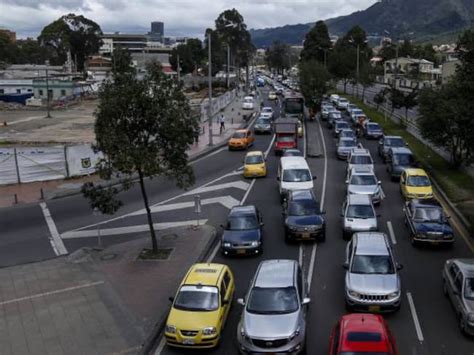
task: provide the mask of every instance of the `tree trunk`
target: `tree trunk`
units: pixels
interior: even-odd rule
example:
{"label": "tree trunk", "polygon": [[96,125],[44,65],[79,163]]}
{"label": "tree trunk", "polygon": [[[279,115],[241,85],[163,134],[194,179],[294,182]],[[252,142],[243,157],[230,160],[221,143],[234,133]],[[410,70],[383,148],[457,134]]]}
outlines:
{"label": "tree trunk", "polygon": [[156,235],[153,224],[151,212],[149,205],[148,199],[144,183],[144,178],[143,173],[139,168],[138,170],[139,179],[143,200],[144,202],[147,215],[147,218],[150,230],[150,233],[152,241],[152,247],[153,253],[157,253],[158,251],[158,247],[157,242]]}
{"label": "tree trunk", "polygon": [[344,80],[344,94],[346,94],[346,92],[347,80]]}

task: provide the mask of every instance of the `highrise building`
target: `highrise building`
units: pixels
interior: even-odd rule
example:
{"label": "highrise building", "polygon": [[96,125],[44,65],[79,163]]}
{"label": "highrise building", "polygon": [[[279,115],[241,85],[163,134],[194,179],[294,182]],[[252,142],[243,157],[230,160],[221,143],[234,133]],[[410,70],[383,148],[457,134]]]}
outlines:
{"label": "highrise building", "polygon": [[157,41],[161,42],[164,35],[164,24],[163,22],[155,21],[153,22],[151,22],[151,32],[149,33],[151,41]]}

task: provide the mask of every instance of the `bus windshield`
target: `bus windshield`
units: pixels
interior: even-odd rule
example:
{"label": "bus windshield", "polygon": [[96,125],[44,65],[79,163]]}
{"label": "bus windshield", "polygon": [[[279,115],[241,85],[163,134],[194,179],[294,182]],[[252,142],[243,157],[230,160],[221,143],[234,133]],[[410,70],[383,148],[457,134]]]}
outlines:
{"label": "bus windshield", "polygon": [[284,107],[285,113],[290,114],[302,114],[304,109],[304,100],[301,98],[286,98],[284,102]]}

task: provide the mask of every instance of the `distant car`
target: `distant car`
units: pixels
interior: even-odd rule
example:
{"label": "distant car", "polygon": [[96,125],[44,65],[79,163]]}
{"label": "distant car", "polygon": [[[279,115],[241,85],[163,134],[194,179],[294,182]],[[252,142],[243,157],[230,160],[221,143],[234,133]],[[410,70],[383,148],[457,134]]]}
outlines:
{"label": "distant car", "polygon": [[398,180],[405,169],[412,168],[417,168],[418,164],[411,150],[405,147],[391,147],[388,151],[386,160],[387,162],[387,171],[390,175],[392,181]]}
{"label": "distant car", "polygon": [[332,105],[322,105],[321,110],[321,119],[323,120],[327,120],[329,112],[333,110],[334,109]]}
{"label": "distant car", "polygon": [[247,153],[244,159],[244,163],[243,176],[247,178],[261,177],[265,177],[267,175],[267,171],[265,159],[263,152],[259,151],[252,151]]}
{"label": "distant car", "polygon": [[348,179],[346,181],[348,194],[359,194],[366,195],[370,196],[374,204],[380,204],[382,196],[381,185],[381,181],[377,180],[377,179],[372,169],[364,166],[354,166],[349,173]]}
{"label": "distant car", "polygon": [[339,133],[339,138],[348,137],[348,138],[352,138],[356,143],[357,141],[356,133],[351,129],[342,129]]}
{"label": "distant car", "polygon": [[402,265],[398,264],[395,260],[387,235],[383,233],[362,233],[355,233],[346,248],[346,256],[344,267],[346,269],[345,282],[345,292],[346,308],[351,311],[352,310],[375,312],[382,312],[395,311],[399,309],[401,304],[401,285],[398,271],[402,269]]}
{"label": "distant car", "polygon": [[383,135],[383,130],[379,124],[375,122],[368,122],[365,126],[365,130],[364,134],[367,139],[380,139]]}
{"label": "distant car", "polygon": [[253,110],[254,108],[254,100],[253,96],[245,96],[242,103],[242,109],[247,110]]}
{"label": "distant car", "polygon": [[352,109],[350,112],[351,121],[354,123],[357,122],[357,116],[360,115],[365,115],[363,111],[364,110],[362,110],[358,108],[354,108],[356,109]]}
{"label": "distant car", "polygon": [[257,118],[257,119],[254,126],[254,130],[255,134],[260,133],[260,134],[267,133],[271,134],[272,132],[272,123],[271,118],[263,116],[261,116]]}
{"label": "distant car", "polygon": [[393,147],[395,148],[399,147],[403,147],[407,146],[403,138],[399,136],[383,136],[380,140],[379,142],[378,151],[379,156],[382,157],[382,158],[385,163],[388,152],[389,149]]}
{"label": "distant car", "polygon": [[426,172],[422,169],[418,169],[410,168],[403,171],[400,177],[400,189],[402,196],[406,199],[433,199],[433,192],[431,183],[429,178]]}
{"label": "distant car", "polygon": [[406,202],[403,210],[405,214],[405,223],[408,227],[410,231],[410,242],[414,245],[419,243],[436,244],[452,244],[454,241],[454,232],[449,222],[448,218],[445,214],[441,205],[435,200],[419,200],[415,199]]}
{"label": "distant car", "polygon": [[254,255],[262,253],[263,247],[263,222],[261,214],[255,206],[251,205],[245,206],[236,206],[232,208],[228,216],[226,225],[221,226],[224,230],[222,235],[221,244],[221,252],[225,255]]}
{"label": "distant car", "polygon": [[368,195],[348,194],[343,204],[341,213],[342,219],[343,239],[349,239],[354,232],[367,231],[378,231],[377,216],[371,199]]}
{"label": "distant car", "polygon": [[341,130],[346,129],[350,129],[350,127],[348,123],[344,120],[337,120],[334,122],[333,135],[334,137],[338,137]]}
{"label": "distant car", "polygon": [[270,91],[268,95],[268,100],[276,100],[278,99],[277,95],[275,91]]}
{"label": "distant car", "polygon": [[364,148],[353,148],[349,156],[347,161],[348,163],[347,169],[347,173],[349,173],[353,167],[358,166],[367,166],[373,170],[374,168],[374,163],[373,161],[369,150]]}
{"label": "distant car", "polygon": [[283,204],[283,214],[285,217],[284,226],[285,224],[285,241],[289,242],[297,240],[316,240],[319,242],[325,242],[326,228],[325,221],[319,208],[319,204],[316,199],[312,190],[297,190],[295,191],[290,191]]}
{"label": "distant car", "polygon": [[336,94],[331,94],[330,96],[330,100],[333,104],[337,104],[337,100],[339,100],[340,96]]}
{"label": "distant car", "polygon": [[336,110],[333,110],[329,112],[327,122],[327,127],[329,128],[333,128],[335,121],[340,120],[342,120],[342,116],[340,111]]}
{"label": "distant car", "polygon": [[304,156],[302,152],[298,149],[287,149],[283,151],[282,157],[289,157],[293,156],[302,157]]}
{"label": "distant car", "polygon": [[234,132],[234,133],[231,137],[228,142],[228,148],[229,150],[248,149],[254,143],[255,139],[255,138],[251,131],[247,129],[241,129]]}
{"label": "distant car", "polygon": [[350,137],[340,137],[337,143],[336,150],[337,157],[340,159],[347,160],[347,159],[351,152],[353,148],[356,148],[356,143],[354,139]]}
{"label": "distant car", "polygon": [[340,320],[333,329],[330,339],[329,351],[329,355],[359,354],[373,354],[398,355],[396,343],[392,333],[389,328],[387,323],[381,315],[365,313],[355,313],[342,316]]}
{"label": "distant car", "polygon": [[442,272],[443,282],[443,288],[444,294],[448,297],[451,302],[458,319],[459,328],[463,333],[474,336],[474,258],[467,258],[463,259],[450,259],[446,261]]}
{"label": "distant car", "polygon": [[274,112],[272,108],[267,106],[261,109],[260,114],[261,117],[267,117],[273,120],[274,116]]}
{"label": "distant car", "polygon": [[343,98],[339,98],[336,105],[337,109],[342,110],[347,110],[348,104],[349,106],[349,101],[347,99]]}

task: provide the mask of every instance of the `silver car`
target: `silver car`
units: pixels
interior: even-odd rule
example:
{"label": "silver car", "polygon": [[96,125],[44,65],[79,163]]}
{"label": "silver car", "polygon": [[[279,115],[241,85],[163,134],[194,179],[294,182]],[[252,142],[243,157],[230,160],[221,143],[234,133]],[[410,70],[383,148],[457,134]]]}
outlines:
{"label": "silver car", "polygon": [[343,239],[349,239],[354,232],[368,231],[377,231],[378,229],[377,216],[371,198],[367,195],[362,195],[348,194],[343,204],[341,215],[343,219]]}
{"label": "silver car", "polygon": [[394,311],[400,309],[401,299],[401,285],[398,271],[402,269],[402,265],[396,263],[387,236],[383,233],[355,233],[346,248],[346,259],[344,265],[346,270],[345,283],[345,297],[346,307],[350,310],[358,310],[374,312]]}
{"label": "silver car", "polygon": [[306,316],[306,306],[311,300],[306,297],[307,291],[306,282],[298,262],[294,260],[266,260],[261,262],[245,299],[238,299],[237,302],[245,307],[242,314],[237,330],[237,337],[240,354],[259,353],[274,353],[299,354],[303,352],[305,348]]}
{"label": "silver car", "polygon": [[374,163],[369,150],[368,149],[360,148],[353,148],[347,161],[348,162],[347,173],[349,173],[353,167],[358,166],[365,166],[370,167],[373,171],[374,167]]}
{"label": "silver car", "polygon": [[337,157],[340,159],[346,160],[350,154],[351,150],[356,147],[356,143],[354,139],[350,137],[340,137],[338,141],[336,149]]}
{"label": "silver car", "polygon": [[356,166],[351,169],[346,180],[347,190],[347,194],[358,194],[367,195],[371,197],[374,204],[379,204],[382,198],[381,181],[378,181],[373,171],[370,167],[362,166]]}
{"label": "silver car", "polygon": [[446,261],[444,266],[442,275],[443,279],[443,290],[445,294],[450,300],[459,318],[459,326],[462,332],[474,336],[474,258],[469,259],[451,259]]}

